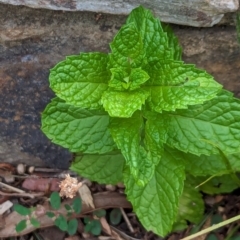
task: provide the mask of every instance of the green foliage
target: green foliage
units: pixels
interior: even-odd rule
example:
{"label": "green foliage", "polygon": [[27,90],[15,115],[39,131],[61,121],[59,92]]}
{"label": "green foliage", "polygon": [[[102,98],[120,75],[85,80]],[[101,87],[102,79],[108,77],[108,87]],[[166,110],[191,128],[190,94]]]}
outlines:
{"label": "green foliage", "polygon": [[179,207],[177,219],[175,224],[174,225],[173,230],[177,230],[177,227],[181,226],[185,226],[183,228],[187,228],[187,221],[197,224],[202,220],[202,218],[204,211],[204,202],[198,187],[197,189],[192,187],[193,182],[189,179],[188,178],[185,182],[183,192],[180,198],[179,203]]}
{"label": "green foliage", "polygon": [[[68,232],[69,235],[73,235],[75,234],[77,230],[78,222],[76,218],[69,220],[71,221],[67,221],[66,217],[61,214],[59,214],[55,212],[47,212],[46,215],[51,218],[55,218],[54,223],[60,230]],[[81,212],[82,207],[82,203],[81,199],[77,197],[73,200],[72,205],[65,204],[64,206],[67,211],[67,217],[71,217],[73,213],[78,214]],[[58,192],[53,192],[50,197],[50,202],[51,206],[54,210],[58,210],[60,208],[61,204],[61,199]]]}
{"label": "green foliage", "polygon": [[72,164],[70,168],[72,170],[76,172],[82,173],[82,176],[91,179],[92,181],[96,181],[103,184],[116,184],[119,182],[123,181],[122,172],[123,172],[124,162],[124,158],[120,152],[114,151],[116,152],[108,152],[110,153],[100,155],[96,154],[77,154],[75,160]]}
{"label": "green foliage", "polygon": [[106,216],[106,210],[102,209],[100,209],[93,212],[93,214],[99,218]]}
{"label": "green foliage", "polygon": [[67,211],[70,212],[71,212],[72,209],[70,205],[66,204],[64,206]]}
{"label": "green foliage", "polygon": [[50,218],[52,218],[56,215],[52,212],[46,212],[46,215]]}
{"label": "green foliage", "polygon": [[15,204],[13,207],[13,210],[17,212],[19,214],[23,216],[27,216],[31,214],[31,210],[30,209],[23,206],[19,204]]}
{"label": "green foliage", "polygon": [[96,236],[100,235],[102,229],[101,224],[99,221],[100,220],[92,220],[88,218],[84,218],[84,222],[86,225],[84,227],[84,231],[87,232],[88,232]]}
{"label": "green foliage", "polygon": [[36,218],[34,215],[34,209],[32,208],[27,208],[19,204],[15,204],[13,207],[13,210],[17,212],[19,214],[26,217],[26,219],[21,220],[15,227],[16,232],[22,232],[27,226],[27,222],[28,218],[30,220],[30,224],[32,224],[35,228],[39,228],[40,227],[40,223]]}
{"label": "green foliage", "polygon": [[[99,153],[103,153],[111,151],[115,149],[115,145],[110,134],[110,132],[107,127],[109,122],[109,117],[106,112],[99,110],[91,110],[81,109],[77,107],[67,104],[62,100],[58,98],[54,98],[50,104],[46,108],[42,115],[43,121],[42,125],[42,129],[51,140],[56,143],[60,144],[64,147],[69,148],[73,152],[83,151],[90,154]],[[80,129],[79,126],[83,126]]]}
{"label": "green foliage", "polygon": [[207,240],[218,240],[218,237],[214,234],[212,233],[208,235],[206,239]]}
{"label": "green foliage", "polygon": [[[188,220],[197,224],[203,212],[203,203],[198,189],[210,193],[227,192],[237,186],[238,179],[236,172],[240,170],[239,160],[240,124],[240,100],[235,98],[228,92],[207,73],[191,64],[185,64],[181,59],[182,50],[177,39],[168,25],[162,25],[159,20],[154,17],[150,11],[140,6],[131,12],[126,22],[119,31],[110,44],[111,53],[82,53],[78,55],[68,57],[53,68],[50,74],[50,86],[57,96],[48,105],[42,115],[42,130],[52,141],[76,153],[76,158],[70,168],[83,176],[100,183],[114,184],[121,182],[125,183],[127,196],[144,227],[162,236],[167,235],[173,227],[183,228]],[[85,230],[89,232],[100,233],[99,222],[95,220],[86,222]],[[223,181],[219,183],[221,174],[225,176]],[[193,200],[197,205],[191,208]],[[199,185],[199,189],[194,188]]]}
{"label": "green foliage", "polygon": [[[176,159],[166,153],[164,153],[161,160],[157,166],[155,170],[154,174],[149,182],[143,187],[138,185],[133,178],[126,169],[124,176],[124,182],[126,186],[126,193],[128,198],[132,204],[135,212],[137,213],[137,215],[146,228],[154,232],[162,232],[164,235],[171,230],[173,222],[175,221],[177,215],[177,211],[179,203],[179,199],[182,194],[185,176],[184,167],[178,164],[177,163]],[[164,216],[164,221],[162,220],[162,216]]]}
{"label": "green foliage", "polygon": [[78,223],[77,219],[72,219],[68,222],[68,226],[67,231],[69,235],[74,235],[77,231]]}
{"label": "green foliage", "polygon": [[82,202],[80,198],[78,197],[74,199],[72,205],[73,211],[77,214],[79,214],[81,212],[82,206]]}
{"label": "green foliage", "polygon": [[122,214],[120,209],[118,208],[114,208],[116,209],[111,210],[110,214],[109,218],[110,216],[110,223],[113,225],[118,225],[120,222],[122,218]]}
{"label": "green foliage", "polygon": [[102,94],[108,87],[108,79],[110,76],[110,72],[107,67],[109,58],[107,54],[97,53],[84,53],[79,56],[72,56],[67,58],[66,61],[59,63],[55,68],[51,70],[50,79],[50,86],[54,91],[58,97],[64,100],[70,104],[76,106],[83,108],[96,109],[102,104],[100,103]]}
{"label": "green foliage", "polygon": [[61,199],[58,192],[52,192],[52,193],[50,197],[50,203],[52,208],[56,210],[58,210],[60,208],[61,204]]}
{"label": "green foliage", "polygon": [[24,230],[27,226],[27,220],[25,219],[23,220],[22,220],[17,224],[15,228],[16,232],[18,232],[18,233]]}
{"label": "green foliage", "polygon": [[[209,194],[216,194],[225,193],[229,193],[238,188],[239,186],[231,176],[232,175],[226,174],[225,175],[217,176],[213,178],[209,179],[207,179],[208,181],[200,187],[201,191],[206,193]],[[196,179],[199,183],[200,184],[206,180],[206,178],[200,177],[196,178]]]}
{"label": "green foliage", "polygon": [[68,228],[68,224],[66,218],[61,214],[55,219],[54,223],[59,229],[63,231],[67,231]]}
{"label": "green foliage", "polygon": [[34,227],[39,228],[40,227],[40,223],[36,218],[32,217],[31,219],[30,217],[30,221],[31,223]]}

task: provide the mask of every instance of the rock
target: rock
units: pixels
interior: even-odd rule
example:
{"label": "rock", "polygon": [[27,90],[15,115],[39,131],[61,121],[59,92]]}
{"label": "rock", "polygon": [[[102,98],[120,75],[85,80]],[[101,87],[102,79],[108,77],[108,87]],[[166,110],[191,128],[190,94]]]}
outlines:
{"label": "rock", "polygon": [[[66,12],[38,9],[0,4],[0,126],[0,162],[21,163],[36,166],[54,166],[58,168],[67,168],[72,155],[67,151],[50,142],[40,130],[41,113],[54,95],[49,88],[48,76],[50,68],[69,55],[92,51],[109,52],[109,43],[120,27],[125,21],[126,17],[106,14],[99,15],[94,13],[80,12]],[[237,42],[237,36],[235,26],[215,26],[211,28],[196,28],[173,25],[173,29],[183,47],[183,59],[189,63],[195,63],[198,67],[206,69],[210,73],[229,90],[233,91],[240,98],[240,83],[239,79],[240,57],[240,48]]]}
{"label": "rock", "polygon": [[121,1],[117,0],[61,0],[51,0],[53,1],[45,0],[38,1],[34,0],[0,0],[0,2],[15,5],[23,5],[34,8],[45,8],[54,10],[75,11],[88,11],[101,13],[120,14],[127,15],[134,8],[141,5],[154,11],[156,16],[158,16],[162,21],[171,23],[194,26],[201,27],[207,27],[212,26],[220,21],[223,17],[225,13],[237,11],[239,4],[239,0],[191,0],[193,1],[185,0],[153,0],[149,1],[141,0]]}
{"label": "rock", "polygon": [[183,48],[183,59],[188,63],[193,63],[197,65],[197,67],[204,69],[209,73],[213,75],[216,81],[220,82],[228,90],[234,92],[237,97],[240,97],[240,83],[239,79],[240,59],[240,46],[237,40],[237,34],[235,26],[216,26],[212,28],[206,28],[202,29],[196,28],[183,28],[175,26],[173,28],[175,33],[179,38],[181,45]]}
{"label": "rock", "polygon": [[115,191],[116,190],[116,186],[111,184],[107,184],[105,187],[107,191]]}

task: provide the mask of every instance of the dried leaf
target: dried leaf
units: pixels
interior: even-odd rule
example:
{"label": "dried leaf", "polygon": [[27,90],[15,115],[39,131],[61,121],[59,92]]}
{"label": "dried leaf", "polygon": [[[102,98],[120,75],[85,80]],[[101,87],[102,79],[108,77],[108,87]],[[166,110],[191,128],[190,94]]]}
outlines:
{"label": "dried leaf", "polygon": [[93,200],[91,192],[88,187],[84,184],[83,186],[82,184],[82,188],[81,186],[78,191],[81,198],[83,202],[87,205],[93,207],[91,208],[95,208],[93,201]]}

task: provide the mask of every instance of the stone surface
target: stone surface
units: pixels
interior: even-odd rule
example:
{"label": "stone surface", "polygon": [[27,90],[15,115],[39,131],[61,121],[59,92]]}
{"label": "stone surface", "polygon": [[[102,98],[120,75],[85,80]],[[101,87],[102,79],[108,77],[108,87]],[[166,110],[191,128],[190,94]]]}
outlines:
{"label": "stone surface", "polygon": [[54,10],[77,11],[87,11],[103,13],[119,14],[123,14],[127,15],[134,8],[140,5],[142,5],[152,10],[162,21],[171,23],[202,27],[207,27],[212,26],[220,21],[223,17],[225,13],[237,11],[239,4],[239,0],[177,0],[150,0],[152,1],[141,0],[69,0],[0,0],[0,2],[16,5],[23,5],[35,8],[45,8]]}
{"label": "stone surface", "polygon": [[[52,11],[44,9],[38,9],[0,4],[0,123],[0,161],[11,162],[15,163],[21,161],[28,164],[53,166],[66,168],[71,157],[67,151],[53,144],[40,132],[40,119],[41,113],[54,94],[50,91],[48,79],[49,70],[58,62],[64,59],[66,55],[77,54],[81,52],[96,51],[109,52],[109,43],[120,27],[125,21],[126,17],[106,14],[99,15],[94,13]],[[233,91],[240,98],[240,48],[237,42],[236,31],[235,27],[226,25],[209,28],[196,28],[173,25],[174,31],[178,37],[183,48],[183,57],[186,62],[196,64],[199,68],[204,68],[229,90]]]}

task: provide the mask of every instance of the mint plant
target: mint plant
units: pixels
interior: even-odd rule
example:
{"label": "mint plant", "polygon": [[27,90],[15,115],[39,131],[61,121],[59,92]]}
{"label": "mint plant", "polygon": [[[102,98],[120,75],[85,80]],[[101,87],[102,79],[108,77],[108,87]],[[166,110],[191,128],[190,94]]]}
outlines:
{"label": "mint plant", "polygon": [[[100,183],[113,184],[123,182],[126,187],[125,191],[139,219],[145,228],[163,236],[170,232],[178,221],[182,227],[189,221],[195,222],[200,221],[198,216],[194,215],[194,211],[182,212],[181,207],[189,207],[192,201],[201,196],[198,189],[193,189],[205,179],[217,174],[235,176],[235,172],[240,169],[238,154],[240,149],[240,101],[227,91],[209,74],[191,64],[185,64],[181,59],[182,51],[177,39],[169,27],[160,23],[148,10],[140,6],[131,12],[126,22],[119,31],[110,44],[111,51],[109,54],[96,52],[70,56],[58,64],[51,70],[49,79],[51,88],[57,95],[47,106],[42,115],[42,130],[51,141],[68,149],[76,154],[76,158],[70,168],[83,176]],[[203,203],[201,198],[191,209],[198,209],[203,214]],[[190,201],[183,201],[187,196]],[[225,153],[225,159],[221,153]]]}

